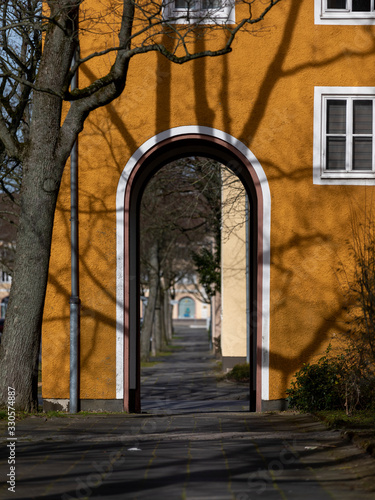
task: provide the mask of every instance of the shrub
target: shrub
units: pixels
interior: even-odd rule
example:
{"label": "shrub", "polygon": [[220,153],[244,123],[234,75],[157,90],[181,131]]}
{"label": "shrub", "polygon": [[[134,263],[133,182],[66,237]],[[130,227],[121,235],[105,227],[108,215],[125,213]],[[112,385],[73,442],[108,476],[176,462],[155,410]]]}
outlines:
{"label": "shrub", "polygon": [[362,364],[356,350],[350,347],[346,348],[343,353],[334,357],[329,357],[330,345],[325,354],[316,364],[305,364],[295,375],[290,388],[286,391],[288,395],[290,406],[306,412],[329,410],[344,409],[349,417],[355,409],[371,409],[375,407],[375,378],[368,370],[366,364]]}
{"label": "shrub", "polygon": [[232,369],[227,375],[228,379],[242,382],[246,382],[250,380],[250,368],[249,363],[245,363],[243,364],[239,364],[235,365]]}
{"label": "shrub", "polygon": [[338,269],[339,274],[344,281],[344,289],[347,300],[347,321],[345,330],[339,336],[343,342],[342,354],[336,357],[328,356],[330,347],[322,358],[315,364],[306,364],[295,374],[295,378],[287,392],[291,406],[304,411],[312,411],[346,409],[346,414],[350,416],[355,409],[370,409],[375,407],[375,248],[375,212],[371,209],[366,208],[365,212],[356,212],[352,207],[350,220],[352,231],[351,241],[347,241],[353,261],[353,271],[345,268],[343,264]]}
{"label": "shrub", "polygon": [[315,364],[304,364],[302,368],[295,374],[295,380],[291,383],[291,388],[286,391],[288,395],[290,406],[300,410],[308,412],[332,409],[342,409],[345,403],[341,390],[342,384],[342,371],[344,362],[342,357],[328,358],[329,347],[326,354]]}

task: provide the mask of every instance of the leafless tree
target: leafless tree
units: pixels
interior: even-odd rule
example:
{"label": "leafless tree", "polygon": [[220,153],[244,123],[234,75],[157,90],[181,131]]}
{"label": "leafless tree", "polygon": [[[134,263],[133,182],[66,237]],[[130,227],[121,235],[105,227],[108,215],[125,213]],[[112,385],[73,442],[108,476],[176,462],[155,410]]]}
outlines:
{"label": "leafless tree", "polygon": [[[151,333],[153,327],[152,337],[157,351],[167,342],[171,332],[171,310],[167,315],[165,308],[169,302],[166,298],[170,297],[175,286],[189,279],[189,283],[196,286],[196,291],[201,290],[194,278],[197,272],[193,264],[192,257],[193,252],[197,252],[202,246],[210,246],[211,240],[220,233],[220,210],[221,198],[220,193],[221,165],[213,160],[202,158],[185,158],[172,163],[162,168],[150,181],[143,195],[141,209],[141,266],[143,281],[148,290],[148,302],[142,327],[141,342],[142,359],[148,359]],[[199,296],[208,303],[208,297]]]}

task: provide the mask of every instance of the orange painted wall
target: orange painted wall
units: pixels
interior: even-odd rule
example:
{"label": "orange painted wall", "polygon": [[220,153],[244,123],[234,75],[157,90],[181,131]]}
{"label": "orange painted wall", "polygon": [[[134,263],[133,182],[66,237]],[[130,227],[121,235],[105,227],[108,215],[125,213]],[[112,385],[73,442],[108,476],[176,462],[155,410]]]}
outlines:
{"label": "orange painted wall", "polygon": [[[350,238],[349,205],[361,208],[373,195],[373,188],[357,186],[315,186],[312,179],[313,133],[313,86],[374,86],[374,26],[314,26],[313,0],[285,0],[274,8],[263,23],[255,27],[255,33],[244,33],[238,36],[231,54],[218,58],[197,60],[180,66],[170,64],[159,55],[151,53],[135,57],[131,62],[127,85],[123,95],[113,103],[90,114],[79,139],[80,163],[80,288],[82,303],[81,349],[81,398],[115,398],[115,233],[115,198],[119,176],[132,153],[145,141],[159,132],[177,126],[198,124],[220,129],[240,139],[258,158],[268,178],[272,199],[271,234],[270,399],[283,398],[291,377],[302,364],[322,354],[327,344],[342,327],[344,298],[335,273],[340,260],[347,262],[346,238]],[[64,175],[56,218],[43,332],[43,398],[69,398],[69,292],[70,282],[69,247],[69,168]],[[105,73],[111,62],[109,55],[88,64],[80,73],[80,86],[86,85],[94,77]],[[89,52],[91,43],[104,47],[112,38],[102,39],[86,34],[81,41],[83,55]]]}

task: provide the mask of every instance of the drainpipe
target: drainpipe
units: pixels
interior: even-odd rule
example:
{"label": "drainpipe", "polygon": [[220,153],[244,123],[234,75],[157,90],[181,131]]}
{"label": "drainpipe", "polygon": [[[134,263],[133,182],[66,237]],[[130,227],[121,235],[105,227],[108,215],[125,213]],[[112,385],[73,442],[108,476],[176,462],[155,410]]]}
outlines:
{"label": "drainpipe", "polygon": [[247,363],[250,363],[250,354],[251,350],[250,341],[250,266],[249,261],[250,257],[249,238],[249,205],[248,196],[246,192],[245,197],[245,217],[246,239],[246,321],[247,343]]}
{"label": "drainpipe", "polygon": [[[78,235],[78,144],[76,140],[72,149],[70,157],[71,161],[70,167],[71,181],[71,216],[70,220],[71,224],[71,286],[70,309],[70,406],[69,404],[70,413],[77,413],[79,410],[79,352],[80,326],[80,309],[79,286],[79,258]],[[71,87],[71,91],[78,87],[78,70],[72,78]],[[77,57],[74,55],[72,63],[74,65]]]}

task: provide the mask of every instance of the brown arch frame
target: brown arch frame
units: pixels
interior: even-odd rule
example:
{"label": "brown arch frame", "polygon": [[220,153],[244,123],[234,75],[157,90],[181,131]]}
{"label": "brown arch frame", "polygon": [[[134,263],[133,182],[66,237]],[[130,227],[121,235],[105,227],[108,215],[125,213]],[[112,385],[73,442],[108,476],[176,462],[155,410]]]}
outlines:
{"label": "brown arch frame", "polygon": [[251,368],[249,393],[250,397],[249,411],[261,411],[262,341],[262,315],[263,239],[263,195],[259,180],[249,160],[236,148],[223,139],[203,134],[180,134],[179,135],[165,139],[154,145],[138,159],[129,176],[126,186],[124,198],[124,386],[124,410],[128,412],[141,412],[140,387],[140,346],[139,305],[139,212],[142,195],[149,180],[160,168],[174,160],[189,156],[204,156],[225,164],[236,174],[243,183],[248,195],[250,207],[249,233],[250,237],[250,275],[254,278],[251,280],[250,299],[250,362]]}

